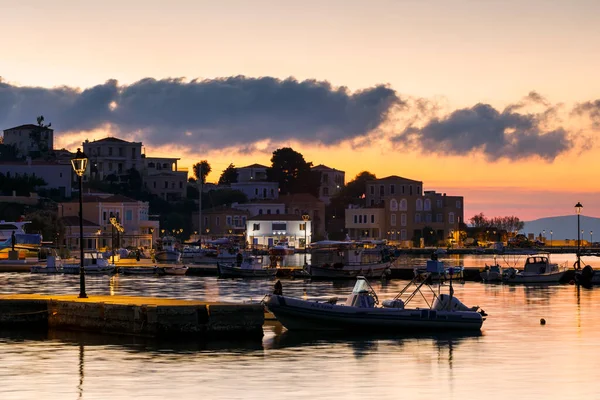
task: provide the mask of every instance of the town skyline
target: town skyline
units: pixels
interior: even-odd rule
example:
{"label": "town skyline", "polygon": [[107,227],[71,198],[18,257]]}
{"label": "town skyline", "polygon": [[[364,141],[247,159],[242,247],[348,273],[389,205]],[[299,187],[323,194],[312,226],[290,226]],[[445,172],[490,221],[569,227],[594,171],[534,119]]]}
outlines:
{"label": "town skyline", "polygon": [[180,167],[188,167],[205,158],[214,169],[207,179],[214,182],[231,162],[237,167],[257,163],[269,166],[273,150],[288,146],[304,155],[305,160],[345,171],[347,183],[363,170],[382,178],[392,175],[423,181],[426,189],[465,197],[465,219],[482,212],[487,216],[515,215],[524,220],[573,214],[575,202],[582,202],[584,215],[600,216],[596,135],[600,126],[600,83],[589,79],[600,65],[600,58],[590,50],[600,37],[593,20],[600,6],[590,1],[562,4],[534,1],[505,8],[502,3],[432,2],[421,4],[382,1],[375,4],[356,2],[306,3],[301,7],[269,1],[217,3],[179,1],[180,10],[157,3],[109,2],[99,10],[84,3],[76,7],[60,1],[52,5],[34,1],[7,9],[6,30],[17,31],[19,16],[26,13],[33,24],[52,21],[52,30],[28,30],[8,40],[0,66],[0,122],[3,128],[34,122],[37,115],[44,115],[56,130],[56,147],[73,151],[85,141],[111,136],[144,143],[146,154],[181,157]]}

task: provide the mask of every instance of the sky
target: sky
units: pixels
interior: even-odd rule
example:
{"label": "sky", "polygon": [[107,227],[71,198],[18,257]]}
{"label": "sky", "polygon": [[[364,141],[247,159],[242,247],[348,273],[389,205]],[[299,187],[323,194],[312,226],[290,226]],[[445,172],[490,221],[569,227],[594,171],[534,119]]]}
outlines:
{"label": "sky", "polygon": [[595,77],[600,68],[600,27],[595,20],[600,13],[600,1],[476,1],[358,0],[290,1],[106,0],[102,2],[0,0],[0,15],[3,33],[0,42],[0,128],[32,123],[42,114],[55,130],[55,147],[75,150],[83,141],[111,136],[143,142],[146,155],[180,157],[183,169],[205,158],[213,166],[208,181],[216,181],[230,162],[239,167],[255,163],[269,165],[273,150],[288,146],[303,154],[306,161],[346,171],[346,181],[367,170],[379,178],[394,175],[424,181],[424,189],[465,197],[465,220],[480,212],[489,217],[514,215],[525,221],[543,217],[574,214],[574,204],[582,202],[584,215],[600,217],[600,168],[600,80]]}

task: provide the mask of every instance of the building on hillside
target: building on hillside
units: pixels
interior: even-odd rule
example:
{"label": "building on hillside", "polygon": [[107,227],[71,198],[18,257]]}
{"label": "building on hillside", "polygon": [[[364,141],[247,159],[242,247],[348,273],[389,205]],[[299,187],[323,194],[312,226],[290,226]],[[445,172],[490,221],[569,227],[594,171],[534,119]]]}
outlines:
{"label": "building on hillside", "polygon": [[[149,203],[135,200],[121,195],[113,195],[103,196],[82,194],[83,218],[91,223],[99,226],[98,239],[101,248],[112,248],[113,244],[117,247],[125,247],[130,246],[152,248],[159,235],[159,222],[149,220]],[[59,217],[65,217],[74,216],[79,217],[79,199],[59,204]],[[117,219],[125,231],[117,238],[110,220],[111,216]],[[71,240],[71,244],[77,241]]]}
{"label": "building on hillside", "polygon": [[49,152],[53,150],[54,141],[53,138],[54,130],[47,127],[42,127],[32,124],[27,124],[3,130],[3,145],[11,145],[16,148],[18,156],[23,157],[31,156],[32,158],[36,158],[41,154]]}
{"label": "building on hillside", "polygon": [[325,230],[325,203],[309,193],[296,193],[298,194],[283,195],[278,198],[286,206],[286,214],[290,214],[299,215],[308,214],[311,221],[312,236],[318,238],[325,238],[327,234]]}
{"label": "building on hillside", "polygon": [[177,164],[180,158],[152,157],[143,157],[143,164],[142,177],[144,186],[152,193],[160,197],[165,200],[170,201],[179,200],[186,197],[188,174],[188,170],[180,170]]}
{"label": "building on hillside", "polygon": [[236,168],[238,175],[237,182],[230,185],[231,189],[240,191],[246,195],[248,200],[277,199],[279,195],[279,186],[277,182],[268,182],[266,170],[267,172],[268,167],[258,164],[255,164],[244,167]]}
{"label": "building on hillside", "polygon": [[[61,243],[57,244],[62,248],[66,248],[72,251],[78,250],[80,247],[80,221],[78,216],[66,216],[61,218],[60,218],[65,228],[65,233]],[[92,250],[99,249],[103,247],[107,247],[106,243],[103,243],[101,226],[84,218],[82,219],[83,231],[83,246],[84,250]]]}
{"label": "building on hillside", "polygon": [[366,182],[366,208],[352,208],[345,210],[346,229],[352,239],[385,239],[408,246],[410,241],[419,240],[425,236],[424,229],[431,229],[431,234],[439,243],[451,239],[457,240],[459,236],[459,227],[464,217],[463,206],[464,201],[462,196],[448,196],[431,191],[422,192],[423,182],[395,176],[383,178]]}
{"label": "building on hillside", "polygon": [[287,240],[290,246],[299,249],[304,249],[307,243],[311,243],[312,239],[312,221],[304,221],[301,215],[294,214],[270,215],[254,215],[246,221],[246,239],[252,248],[259,248],[263,249],[271,247],[280,241]]}
{"label": "building on hillside", "polygon": [[267,200],[257,200],[247,203],[233,203],[231,207],[240,210],[245,210],[249,216],[262,215],[279,215],[285,213],[285,204],[279,201]]}
{"label": "building on hillside", "polygon": [[335,196],[345,185],[345,172],[343,171],[328,167],[321,164],[311,168],[311,171],[315,171],[320,173],[319,199],[326,204],[330,204],[331,197]]}
{"label": "building on hillside", "polygon": [[[202,210],[202,226],[203,232],[201,232],[202,237],[209,239],[223,237],[243,237],[245,233],[246,224],[249,214],[246,210],[223,206],[210,209]],[[195,236],[198,232],[199,218],[199,212],[192,212],[192,227]]]}
{"label": "building on hillside", "polygon": [[89,166],[83,179],[89,178],[102,180],[113,174],[119,181],[123,181],[128,171],[133,168],[141,173],[143,168],[142,151],[142,142],[130,142],[113,137],[108,137],[98,140],[91,141],[87,140],[82,143],[83,151],[87,156],[89,160]]}
{"label": "building on hillside", "polygon": [[39,160],[32,160],[29,158],[24,162],[15,161],[13,162],[0,162],[0,173],[9,178],[15,178],[28,176],[42,179],[46,184],[39,187],[47,189],[56,189],[62,197],[71,197],[72,183],[74,173],[71,164],[59,164],[55,162],[51,162]]}

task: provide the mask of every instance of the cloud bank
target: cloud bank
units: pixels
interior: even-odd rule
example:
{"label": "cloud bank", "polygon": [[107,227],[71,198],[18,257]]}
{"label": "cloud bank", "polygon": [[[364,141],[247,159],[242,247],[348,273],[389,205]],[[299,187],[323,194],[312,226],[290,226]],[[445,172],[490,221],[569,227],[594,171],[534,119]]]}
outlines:
{"label": "cloud bank", "polygon": [[[505,110],[499,111],[490,105],[480,103],[470,108],[459,109],[442,118],[435,117],[420,127],[410,125],[400,133],[391,137],[392,143],[401,148],[415,148],[427,153],[461,156],[481,152],[488,161],[496,161],[502,158],[516,160],[538,157],[547,161],[552,161],[559,155],[573,148],[575,143],[564,128],[546,129],[548,121],[555,114],[555,109],[547,104],[544,99],[535,92],[531,92],[522,102],[508,106]],[[546,107],[543,111],[537,114],[516,112],[530,103],[534,103]]]}
{"label": "cloud bank", "polygon": [[44,115],[46,120],[51,122],[58,133],[88,131],[108,127],[113,134],[129,135],[133,133],[146,144],[153,146],[175,144],[217,149],[230,146],[237,146],[264,140],[280,141],[295,140],[317,144],[334,145],[345,140],[363,137],[383,123],[393,108],[402,107],[403,102],[394,90],[382,85],[351,92],[345,87],[334,88],[329,82],[312,80],[298,81],[292,78],[282,80],[270,77],[256,78],[238,76],[219,79],[185,81],[181,79],[144,79],[129,85],[119,85],[115,79],[84,90],[68,87],[46,88],[16,86],[0,81],[0,124],[5,128],[33,122],[37,115]]}

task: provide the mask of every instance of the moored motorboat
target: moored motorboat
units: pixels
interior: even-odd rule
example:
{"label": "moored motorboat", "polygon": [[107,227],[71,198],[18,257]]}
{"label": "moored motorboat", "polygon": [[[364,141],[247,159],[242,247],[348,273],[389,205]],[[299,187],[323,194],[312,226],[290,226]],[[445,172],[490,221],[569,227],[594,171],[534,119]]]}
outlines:
{"label": "moored motorboat", "polygon": [[35,265],[30,268],[30,273],[43,273],[52,274],[63,273],[63,264],[61,258],[58,256],[48,256],[46,260],[46,265]]}
{"label": "moored motorboat", "polygon": [[181,252],[177,248],[177,241],[174,237],[170,236],[165,236],[160,240],[159,247],[155,252],[154,256],[157,262],[166,263],[176,263],[180,261],[181,257]]}
{"label": "moored motorboat", "polygon": [[548,254],[529,255],[525,261],[523,270],[519,270],[515,268],[511,267],[503,270],[502,275],[502,282],[512,284],[536,284],[559,283],[562,278],[568,269],[566,264],[561,266],[555,263],[551,263]]}
{"label": "moored motorboat", "polygon": [[247,256],[242,259],[239,259],[232,263],[221,262],[217,263],[218,273],[220,277],[274,277],[279,269],[263,265],[263,260],[261,256]]}
{"label": "moored motorboat", "polygon": [[502,269],[499,264],[489,265],[486,264],[485,268],[480,272],[480,277],[482,281],[487,283],[498,282],[502,282]]}
{"label": "moored motorboat", "polygon": [[284,240],[280,240],[278,243],[271,247],[268,251],[269,255],[280,256],[292,255],[295,251],[295,248],[290,246],[288,241],[289,240],[285,239]]}
{"label": "moored motorboat", "polygon": [[[418,330],[441,332],[457,330],[480,330],[484,320],[485,312],[478,307],[468,307],[453,296],[452,284],[449,294],[436,293],[432,288],[433,300],[428,307],[406,308],[408,304],[429,280],[417,283],[416,279],[410,282],[395,298],[385,301],[380,306],[377,295],[365,277],[359,276],[351,294],[343,304],[337,304],[336,298],[326,301],[307,300],[282,295],[281,293],[268,295],[265,304],[268,310],[273,313],[279,322],[289,330],[301,330],[334,331],[346,334],[388,332],[401,333]],[[403,300],[402,297],[413,284],[417,288]],[[431,260],[428,264],[438,262]]]}
{"label": "moored motorboat", "polygon": [[[85,274],[111,274],[117,271],[114,264],[109,263],[109,261],[103,257],[102,253],[96,250],[92,250],[84,252],[84,257],[83,262]],[[66,274],[80,274],[81,261],[77,263],[67,264],[63,264],[63,272]]]}

